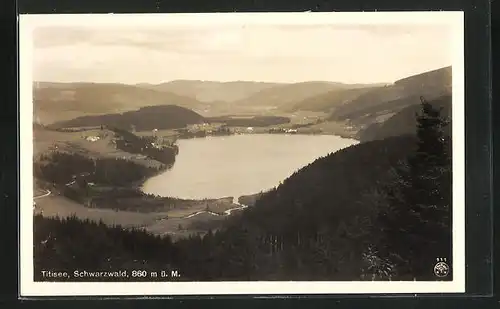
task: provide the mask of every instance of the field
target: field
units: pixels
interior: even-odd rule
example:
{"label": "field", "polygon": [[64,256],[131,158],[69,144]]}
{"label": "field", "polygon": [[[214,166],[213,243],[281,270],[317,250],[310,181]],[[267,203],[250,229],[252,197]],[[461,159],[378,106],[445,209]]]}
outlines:
{"label": "field", "polygon": [[[160,162],[135,154],[128,153],[116,148],[113,142],[114,132],[109,130],[91,129],[78,132],[61,132],[52,130],[40,129],[34,129],[34,157],[37,158],[40,154],[54,150],[71,153],[76,153],[93,157],[106,157],[127,159],[146,166],[159,167],[162,165]],[[93,138],[99,138],[94,141]]]}
{"label": "field", "polygon": [[111,225],[121,225],[130,228],[137,228],[147,226],[166,216],[164,213],[150,213],[148,214],[136,212],[116,211],[109,209],[104,209],[88,208],[56,193],[49,196],[36,199],[36,205],[34,208],[34,214],[41,214],[48,217],[61,217],[59,218],[69,217],[73,215],[81,219],[88,219],[97,222],[101,220],[106,224]]}
{"label": "field", "polygon": [[47,196],[35,199],[34,214],[41,214],[47,217],[57,217],[62,218],[69,217],[73,215],[80,219],[87,219],[97,222],[101,221],[109,226],[120,225],[126,228],[139,228],[144,229],[156,235],[170,235],[174,238],[200,233],[204,233],[209,229],[215,229],[221,221],[226,219],[228,216],[206,213],[208,212],[198,213],[205,210],[208,203],[210,211],[221,213],[237,205],[221,202],[193,202],[192,207],[189,207],[189,203],[185,203],[183,208],[166,211],[151,212],[147,213],[134,211],[119,211],[111,209],[93,208],[89,208],[84,206],[56,193],[53,193]]}

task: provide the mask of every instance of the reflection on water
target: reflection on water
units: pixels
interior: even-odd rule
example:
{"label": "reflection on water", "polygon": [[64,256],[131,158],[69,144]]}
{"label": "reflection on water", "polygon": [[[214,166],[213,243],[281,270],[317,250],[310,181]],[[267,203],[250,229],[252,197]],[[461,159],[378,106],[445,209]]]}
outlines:
{"label": "reflection on water", "polygon": [[229,136],[178,140],[180,152],[172,169],[150,179],[143,184],[143,192],[164,196],[195,199],[210,198],[217,198],[231,196],[238,197],[242,195],[253,194],[273,188],[297,170],[320,157],[357,143],[357,141],[329,135],[292,135],[270,134],[231,135]]}

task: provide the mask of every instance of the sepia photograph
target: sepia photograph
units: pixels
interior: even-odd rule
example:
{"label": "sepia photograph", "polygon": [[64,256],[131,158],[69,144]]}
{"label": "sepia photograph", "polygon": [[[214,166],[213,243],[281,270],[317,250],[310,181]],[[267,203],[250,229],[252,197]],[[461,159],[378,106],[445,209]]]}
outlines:
{"label": "sepia photograph", "polygon": [[108,295],[332,294],[341,293],[440,293],[465,291],[464,61],[463,12],[401,12],[305,13],[119,14],[21,15],[19,19],[20,117],[20,226],[21,296]]}

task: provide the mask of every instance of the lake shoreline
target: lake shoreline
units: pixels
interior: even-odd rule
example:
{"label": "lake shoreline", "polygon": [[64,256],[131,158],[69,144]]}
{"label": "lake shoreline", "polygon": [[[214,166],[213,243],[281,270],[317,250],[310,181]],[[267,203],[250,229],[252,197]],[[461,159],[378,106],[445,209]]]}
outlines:
{"label": "lake shoreline", "polygon": [[[179,156],[172,168],[158,173],[145,180],[139,187],[142,192],[159,196],[193,200],[208,199],[215,199],[226,196],[233,196],[239,202],[239,198],[245,196],[252,196],[271,189],[300,169],[322,156],[359,143],[359,140],[332,134],[289,134],[257,132],[251,133],[233,134],[229,136],[211,136],[182,139],[176,141],[179,148]],[[240,166],[246,162],[253,162],[256,157],[244,150],[249,145],[263,144],[267,137],[266,148],[254,154],[261,155],[268,153],[273,160],[283,161],[280,152],[288,157],[287,147],[291,147],[297,150],[302,149],[296,154],[303,157],[281,166],[281,175],[276,176],[274,181],[269,181],[261,186],[253,186],[242,189],[221,188],[220,181],[216,179],[222,174],[224,184],[231,184],[233,179],[239,183],[249,183],[258,181],[251,178],[263,176],[274,176],[269,174],[264,175],[266,163],[257,159],[256,170],[241,174],[228,174],[228,171],[244,168]],[[203,191],[197,191],[196,186],[213,185]],[[203,154],[203,160],[200,160],[199,154]],[[247,182],[248,175],[253,175]],[[266,177],[255,179],[267,180]],[[179,191],[179,186],[186,187]],[[240,140],[242,144],[235,144]]]}
{"label": "lake shoreline", "polygon": [[[172,138],[177,141],[178,140],[185,140],[198,139],[229,136],[240,135],[257,135],[262,134],[285,135],[314,136],[335,136],[343,138],[357,140],[355,141],[361,142],[357,134],[357,131],[350,132],[344,131],[326,132],[304,131],[298,131],[293,133],[281,132],[270,132],[270,129],[265,127],[263,128],[256,127],[258,128],[252,128],[254,132],[245,132],[245,128],[241,128],[242,132],[233,132],[226,134],[207,134],[203,135],[194,133],[190,135],[182,134],[177,133],[163,136],[159,135],[165,138]],[[141,133],[147,133],[145,132],[138,132]]]}
{"label": "lake shoreline", "polygon": [[[50,203],[65,205],[69,203],[78,217],[98,219],[100,212],[107,217],[113,214],[114,219],[106,219],[107,224],[114,224],[118,222],[127,227],[144,229],[156,235],[174,234],[178,237],[184,237],[194,234],[201,234],[218,228],[223,220],[253,205],[258,197],[285,179],[290,175],[280,177],[276,184],[256,189],[250,194],[232,194],[235,192],[227,192],[219,197],[197,198],[189,198],[187,194],[185,198],[175,198],[176,195],[153,194],[144,189],[144,184],[151,179],[165,173],[169,173],[179,164],[178,155],[172,164],[162,164],[160,169],[152,173],[144,168],[144,174],[141,178],[126,185],[110,184],[103,186],[95,183],[90,190],[95,190],[90,200],[86,202],[66,196],[64,192],[66,185],[53,186],[50,182],[46,183],[51,191],[50,196],[37,199],[38,207],[48,215],[62,215],[67,212],[57,205],[51,206]],[[336,137],[342,139],[345,137],[332,134],[304,134],[300,133],[288,134],[277,133],[273,134],[267,133],[271,140],[294,136],[295,142],[309,136],[324,137]],[[231,139],[238,136],[255,140],[261,140],[266,133],[249,133],[233,134],[229,136],[211,136],[207,138],[196,138],[196,142],[203,140]],[[319,156],[315,155],[301,163],[293,163],[299,169],[311,162]],[[179,155],[183,155],[186,150],[181,146],[179,150]],[[224,166],[213,175],[229,168]],[[73,183],[74,189],[78,191],[78,185]],[[187,139],[179,139],[180,145]],[[349,139],[355,144],[360,141]],[[149,157],[143,160],[154,160]],[[225,155],[226,151],[218,152]],[[324,156],[330,151],[324,151]],[[196,158],[199,162],[199,153]],[[66,203],[65,199],[69,199]]]}
{"label": "lake shoreline", "polygon": [[361,142],[358,138],[356,134],[350,134],[346,133],[342,134],[326,133],[309,133],[305,132],[301,133],[278,133],[260,132],[256,132],[254,133],[236,133],[225,135],[208,135],[204,136],[182,137],[176,137],[177,140],[184,140],[199,139],[217,137],[225,136],[244,135],[263,135],[267,134],[280,135],[284,135],[289,136],[287,135],[308,136],[335,136],[347,139],[351,139],[356,140],[359,142]]}

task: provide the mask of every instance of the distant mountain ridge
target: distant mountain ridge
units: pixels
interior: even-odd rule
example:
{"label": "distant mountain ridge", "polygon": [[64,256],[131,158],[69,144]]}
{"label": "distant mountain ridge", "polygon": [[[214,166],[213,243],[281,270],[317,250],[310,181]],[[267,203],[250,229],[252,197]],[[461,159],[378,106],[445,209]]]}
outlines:
{"label": "distant mountain ridge", "polygon": [[347,122],[357,129],[363,129],[371,124],[381,122],[408,106],[416,103],[421,95],[430,100],[452,93],[451,66],[404,78],[392,84],[348,84],[326,81],[313,81],[293,83],[274,83],[243,81],[226,82],[185,80],[177,80],[156,85],[148,84],[129,85],[112,83],[67,83],[35,82],[33,90],[34,110],[35,121],[43,124],[47,124],[88,115],[126,112],[147,106],[174,105],[190,109],[205,117],[214,117],[239,114],[256,115],[273,115],[278,116],[299,111],[311,111],[331,115],[325,120],[341,123]]}
{"label": "distant mountain ridge", "polygon": [[310,82],[303,82],[291,84],[286,84],[262,90],[248,97],[233,103],[236,105],[241,106],[263,106],[263,105],[277,109],[286,109],[297,102],[333,91],[338,90],[343,90],[355,88],[361,88],[365,85],[352,85],[332,82],[316,81],[312,81]]}
{"label": "distant mountain ridge", "polygon": [[219,116],[228,114],[249,113],[259,114],[274,108],[292,105],[301,100],[325,93],[332,90],[358,88],[362,88],[366,85],[358,84],[351,85],[341,83],[321,81],[300,82],[292,84],[243,81],[225,82],[186,80],[176,80],[169,82],[155,85],[151,84],[139,84],[133,85],[114,83],[97,83],[81,82],[67,83],[38,81],[33,83],[34,116],[36,122],[48,124],[90,114],[100,114],[124,112],[146,106],[165,105],[176,105],[193,110],[205,116]]}
{"label": "distant mountain ridge", "polygon": [[[322,81],[313,81],[290,83],[277,83],[253,81],[232,81],[226,82],[194,80],[173,80],[173,81],[157,84],[142,83],[135,85],[144,88],[170,92],[181,96],[185,96],[193,98],[203,102],[219,102],[234,103],[240,105],[247,105],[253,102],[258,102],[267,101],[266,95],[275,99],[286,94],[277,94],[281,91],[286,91],[293,88],[298,87],[304,88],[302,91],[306,96],[315,96],[317,87],[325,86],[332,89],[342,88],[340,89],[362,88],[368,86],[363,84],[346,84],[338,82]],[[308,86],[311,87],[310,94],[306,93],[307,89],[304,89]]]}
{"label": "distant mountain ridge", "polygon": [[430,100],[440,97],[447,94],[451,93],[451,66],[423,73],[396,81],[393,85],[377,88],[362,94],[357,98],[352,101],[337,108],[332,114],[333,119],[343,120],[355,118],[372,111],[396,112],[405,107],[413,104],[412,99],[423,96]]}
{"label": "distant mountain ridge", "polygon": [[193,109],[203,109],[205,105],[194,99],[187,97],[183,97],[172,93],[155,91],[151,89],[145,89],[134,86],[121,84],[81,83],[66,83],[34,82],[33,93],[34,115],[42,123],[52,123],[77,117],[90,114],[101,114],[123,112],[133,110],[144,106],[169,105],[176,105]]}
{"label": "distant mountain ridge", "polygon": [[307,110],[308,111],[324,111],[332,114],[331,120],[350,120],[360,117],[362,113],[379,110],[389,109],[396,113],[399,109],[412,104],[411,100],[420,96],[424,96],[429,99],[433,99],[451,93],[452,82],[451,78],[453,69],[449,66],[418,74],[401,79],[391,84],[385,84],[361,85],[358,87],[350,87],[336,89],[298,101],[295,104],[288,107],[289,111]]}
{"label": "distant mountain ridge", "polygon": [[158,84],[137,84],[137,86],[148,89],[171,92],[181,96],[191,97],[202,102],[231,102],[243,99],[248,96],[259,91],[277,86],[282,84],[276,83],[241,81],[223,82],[210,81],[191,80],[176,80]]}

